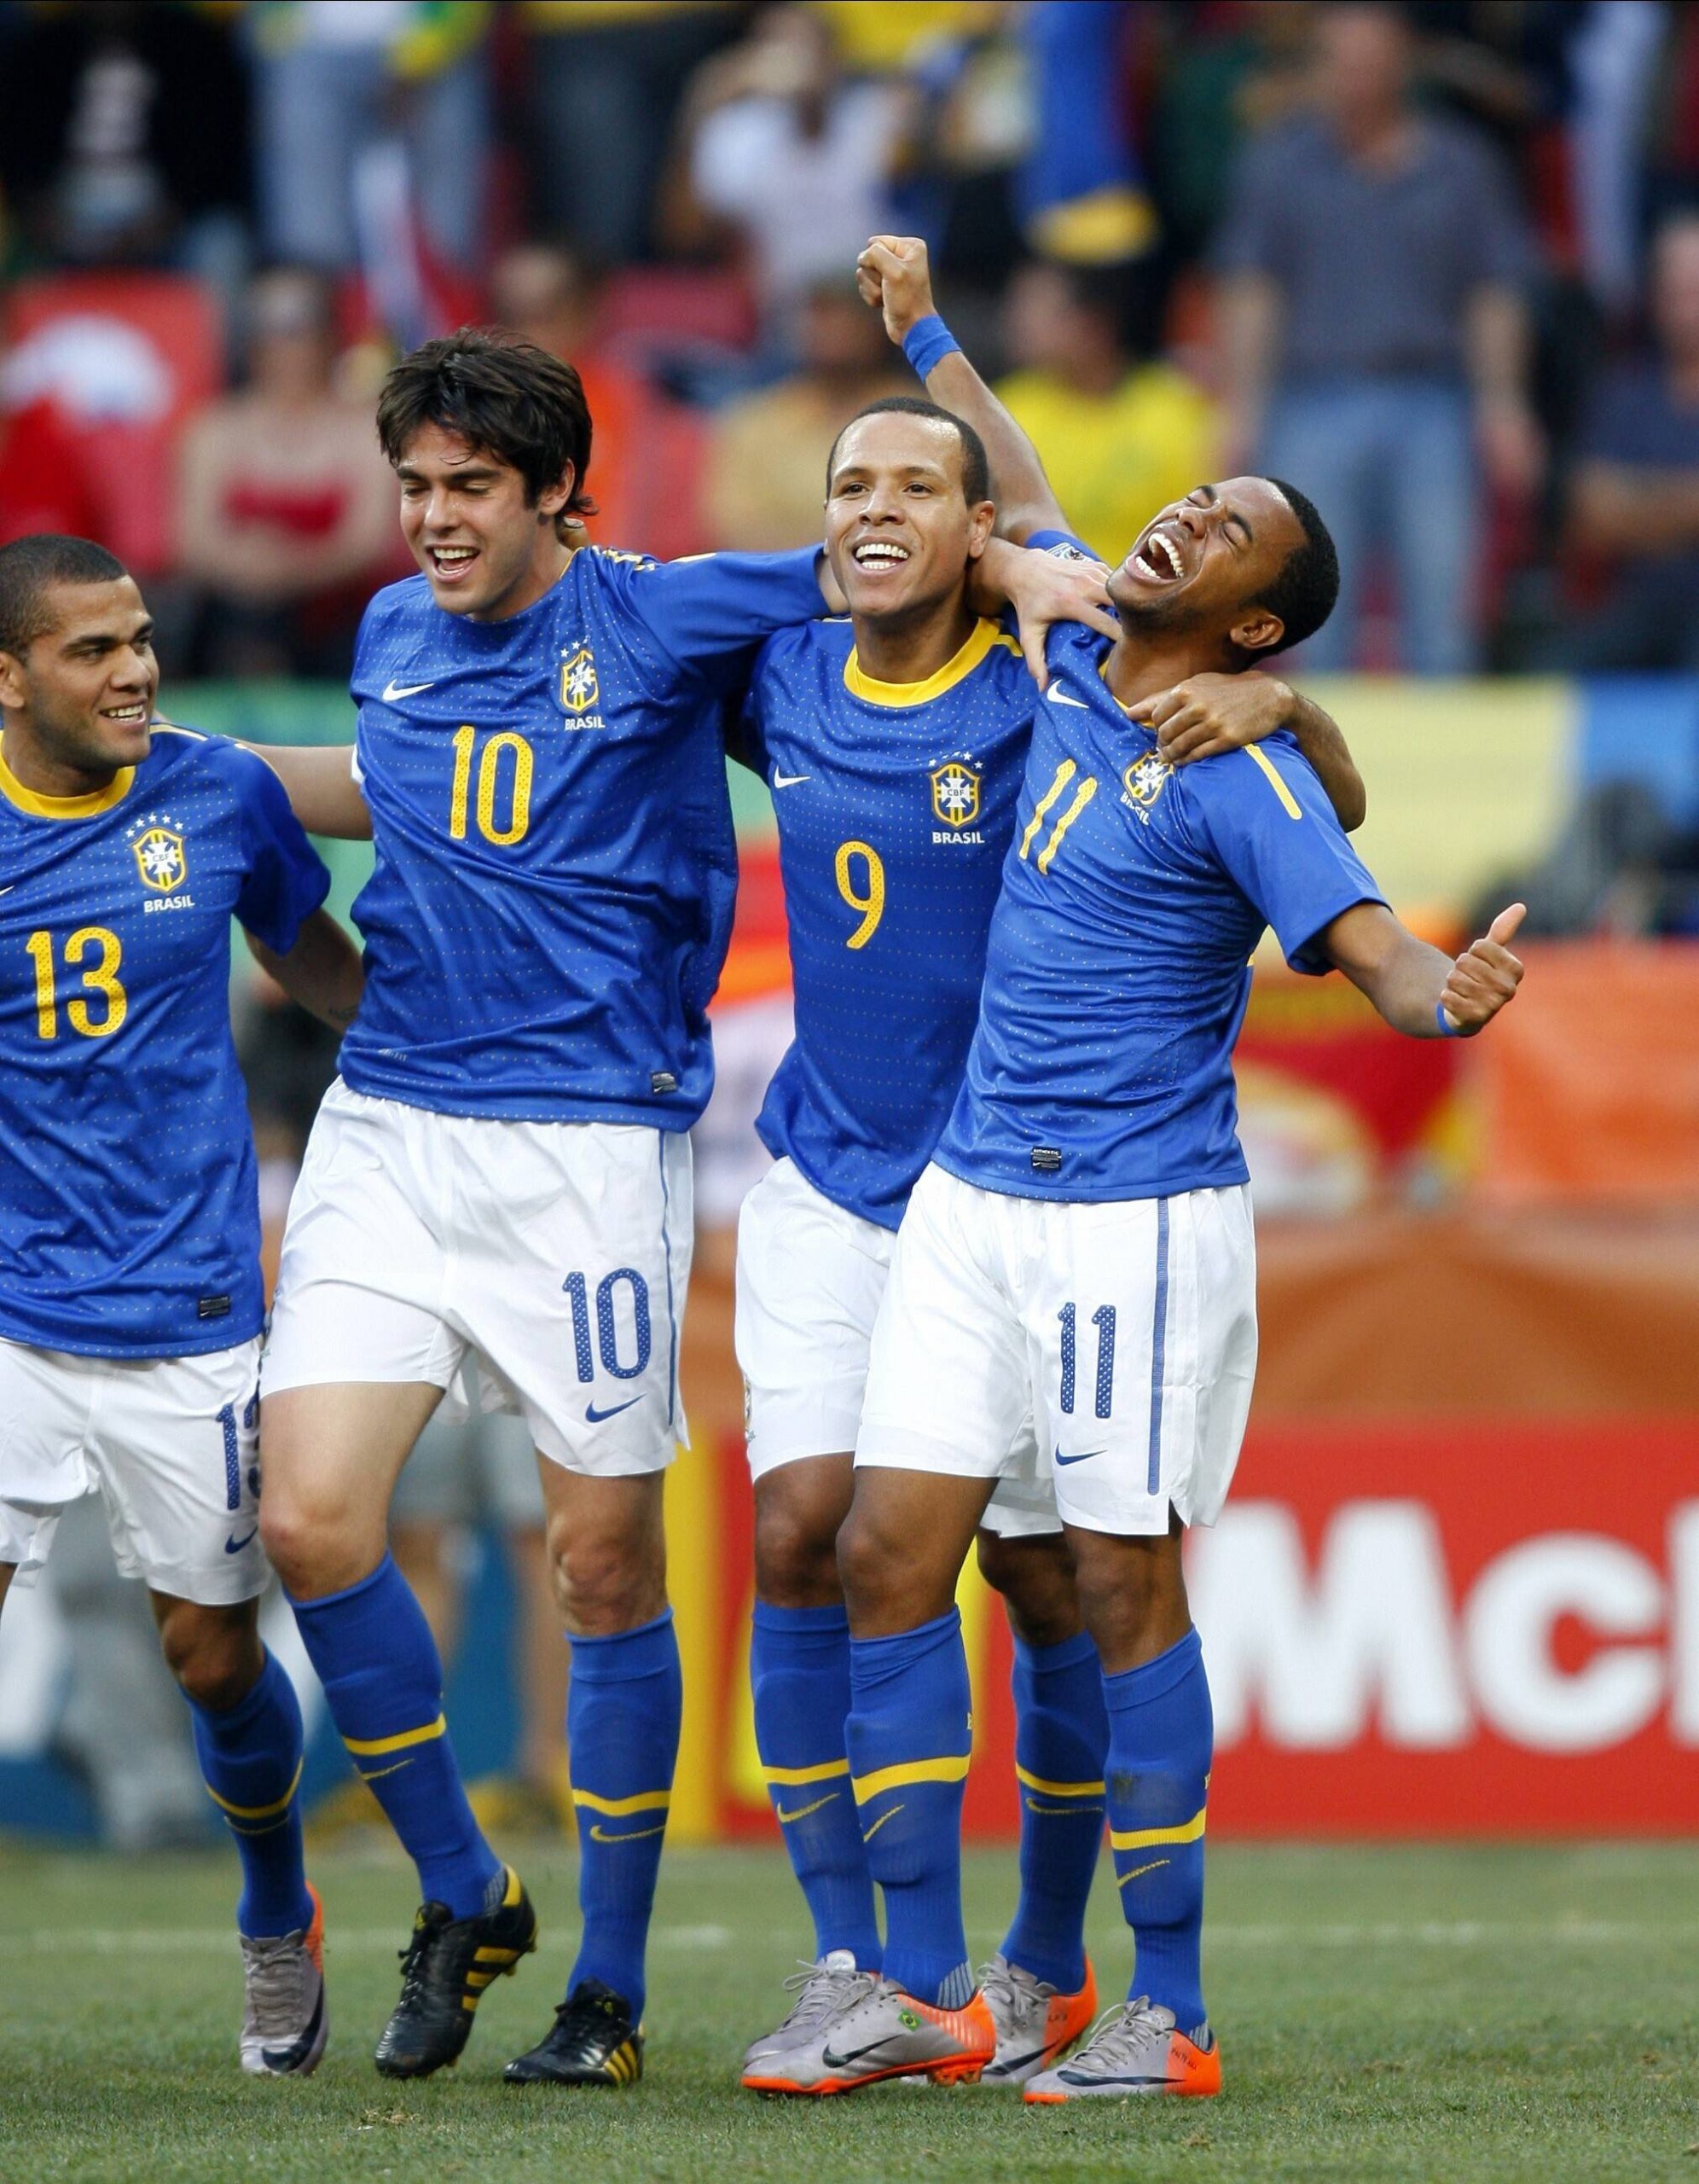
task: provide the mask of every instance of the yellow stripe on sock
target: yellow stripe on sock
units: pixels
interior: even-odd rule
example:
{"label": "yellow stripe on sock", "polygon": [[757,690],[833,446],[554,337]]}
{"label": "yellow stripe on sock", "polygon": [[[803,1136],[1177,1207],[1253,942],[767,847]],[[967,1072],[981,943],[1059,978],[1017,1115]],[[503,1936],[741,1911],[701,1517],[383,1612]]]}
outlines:
{"label": "yellow stripe on sock", "polygon": [[805,1768],[795,1769],[763,1768],[764,1780],[769,1787],[794,1787],[848,1776],[850,1765],[846,1757]]}
{"label": "yellow stripe on sock", "polygon": [[1110,1844],[1113,1851],[1134,1850],[1153,1845],[1190,1843],[1202,1838],[1205,1832],[1207,1808],[1203,1808],[1187,1822],[1174,1827],[1124,1831],[1110,1829]]}
{"label": "yellow stripe on sock", "polygon": [[248,1821],[275,1819],[285,1815],[293,1799],[301,1780],[304,1765],[304,1757],[298,1764],[287,1792],[278,1800],[258,1807],[243,1808],[224,1798],[208,1784],[205,1785],[208,1795],[224,1814],[236,1819]]}
{"label": "yellow stripe on sock", "polygon": [[926,1782],[952,1783],[964,1780],[970,1767],[968,1756],[944,1756],[896,1764],[852,1780],[853,1792],[858,1803],[864,1803],[891,1788]]}
{"label": "yellow stripe on sock", "polygon": [[1015,1771],[1019,1783],[1041,1794],[1064,1798],[1102,1798],[1105,1793],[1105,1781],[1059,1782],[1038,1777],[1018,1765]]}
{"label": "yellow stripe on sock", "polygon": [[574,1807],[588,1809],[606,1816],[619,1817],[649,1811],[667,1811],[670,1806],[672,1793],[670,1789],[641,1793],[622,1798],[605,1798],[589,1792],[574,1787],[571,1793]]}
{"label": "yellow stripe on sock", "polygon": [[368,1740],[343,1739],[346,1750],[356,1757],[382,1756],[434,1740],[446,1734],[446,1718],[441,1713],[432,1723],[385,1738]]}

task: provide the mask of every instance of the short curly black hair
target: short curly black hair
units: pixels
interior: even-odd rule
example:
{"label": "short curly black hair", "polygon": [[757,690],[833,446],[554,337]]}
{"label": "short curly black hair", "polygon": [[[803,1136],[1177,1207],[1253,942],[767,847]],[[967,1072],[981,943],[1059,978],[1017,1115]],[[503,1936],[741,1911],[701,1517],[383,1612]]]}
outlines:
{"label": "short curly black hair", "polygon": [[57,584],[91,584],[120,580],[129,573],[119,559],[95,542],[68,535],[41,533],[27,535],[0,547],[0,651],[20,658],[32,642],[55,626],[46,600],[49,589]]}
{"label": "short curly black hair", "polygon": [[1289,555],[1275,582],[1256,601],[1281,619],[1284,630],[1280,650],[1299,645],[1325,624],[1336,604],[1341,583],[1335,543],[1317,508],[1300,490],[1283,480],[1267,476],[1264,480],[1279,491],[1292,510],[1304,532],[1304,543]]}
{"label": "short curly black hair", "polygon": [[561,513],[562,520],[595,514],[598,509],[584,488],[592,446],[592,420],[579,374],[572,365],[501,328],[468,327],[418,347],[391,369],[380,395],[376,420],[380,443],[391,466],[398,466],[418,431],[434,423],[520,473],[529,507],[559,481],[570,463],[574,473],[571,496]]}
{"label": "short curly black hair", "polygon": [[896,395],[877,399],[855,413],[842,426],[829,450],[826,475],[826,494],[831,497],[831,481],[842,439],[852,426],[868,417],[888,414],[907,415],[942,422],[952,429],[960,441],[961,479],[965,499],[971,508],[991,497],[989,460],[983,441],[973,427],[954,413],[922,397]]}

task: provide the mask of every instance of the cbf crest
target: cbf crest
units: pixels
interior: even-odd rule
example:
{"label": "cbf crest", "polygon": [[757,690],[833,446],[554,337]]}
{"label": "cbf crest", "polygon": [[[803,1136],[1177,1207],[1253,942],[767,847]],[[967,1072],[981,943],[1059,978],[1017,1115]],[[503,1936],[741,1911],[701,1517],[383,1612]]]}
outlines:
{"label": "cbf crest", "polygon": [[560,671],[560,702],[565,712],[581,717],[589,713],[599,703],[600,685],[591,647],[585,643],[563,659]]}
{"label": "cbf crest", "polygon": [[1142,823],[1148,824],[1150,810],[1156,803],[1173,770],[1171,764],[1153,750],[1134,762],[1125,770],[1123,776],[1123,801],[1132,806]]}
{"label": "cbf crest", "polygon": [[140,833],[132,833],[130,843],[143,886],[159,893],[169,893],[182,886],[188,878],[185,845],[182,834],[168,818],[149,821]]}
{"label": "cbf crest", "polygon": [[937,766],[931,774],[932,810],[937,820],[954,829],[971,828],[980,814],[981,804],[981,772],[960,758],[952,758]]}

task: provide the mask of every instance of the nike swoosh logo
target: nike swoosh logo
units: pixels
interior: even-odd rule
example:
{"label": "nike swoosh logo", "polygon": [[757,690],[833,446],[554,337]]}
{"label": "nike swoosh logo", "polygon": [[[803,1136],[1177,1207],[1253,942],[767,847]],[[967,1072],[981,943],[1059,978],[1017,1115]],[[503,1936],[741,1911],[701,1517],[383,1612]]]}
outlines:
{"label": "nike swoosh logo", "polygon": [[827,2049],[822,2050],[822,2059],[829,2068],[842,2068],[859,2060],[876,2056],[891,2046],[891,2039],[887,2036],[861,2049],[841,2053]]}
{"label": "nike swoosh logo", "polygon": [[263,2048],[260,2053],[268,2070],[281,2073],[292,2071],[305,2060],[316,2042],[324,2013],[325,1990],[322,1981],[312,2016],[306,2029],[299,2039],[287,2048]]}
{"label": "nike swoosh logo", "polygon": [[864,1834],[862,1838],[865,1845],[890,1820],[906,1808],[902,1804],[898,1804],[882,1815]]}
{"label": "nike swoosh logo", "polygon": [[0,887],[0,896],[11,892],[15,883],[12,883],[4,887]]}
{"label": "nike swoosh logo", "polygon": [[392,682],[387,684],[382,694],[382,700],[386,703],[392,703],[398,700],[427,690],[434,686],[434,681],[427,681],[415,685],[401,686]]}
{"label": "nike swoosh logo", "polygon": [[812,777],[802,775],[786,775],[775,770],[771,786],[776,790],[800,784],[809,781]]}
{"label": "nike swoosh logo", "polygon": [[1069,1805],[1041,1804],[1028,1796],[1023,1801],[1026,1809],[1041,1816],[1070,1816],[1081,1812],[1094,1815],[1100,1815],[1104,1809],[1103,1804],[1091,1803]]}
{"label": "nike swoosh logo", "polygon": [[599,1823],[592,1825],[590,1831],[592,1839],[599,1843],[612,1844],[633,1842],[664,1834],[665,1831],[665,1822],[658,1826],[623,1833],[611,1833],[603,1830]]}
{"label": "nike swoosh logo", "polygon": [[256,1536],[258,1527],[254,1526],[249,1533],[238,1539],[228,1535],[223,1549],[228,1555],[241,1552]]}
{"label": "nike swoosh logo", "polygon": [[1089,1461],[1105,1453],[1101,1450],[1082,1452],[1073,1455],[1064,1455],[1058,1449],[1055,1451],[1054,1461],[1057,1466],[1063,1467]]}
{"label": "nike swoosh logo", "polygon": [[624,1410],[632,1407],[643,1398],[639,1395],[619,1404],[605,1409],[599,1409],[593,1403],[587,1407],[585,1416],[588,1423],[599,1423],[616,1416]]}
{"label": "nike swoosh logo", "polygon": [[1135,1867],[1119,1879],[1116,1887],[1123,1888],[1133,1880],[1143,1875],[1172,1864],[1170,1858],[1162,1858]]}
{"label": "nike swoosh logo", "polygon": [[1053,703],[1079,710],[1091,710],[1086,702],[1069,694],[1058,686],[1053,684],[1045,694]]}
{"label": "nike swoosh logo", "polygon": [[776,1816],[782,1824],[800,1820],[817,1811],[833,1800],[839,1792],[834,1791],[794,1811],[787,1812],[780,1807],[776,1808]]}
{"label": "nike swoosh logo", "polygon": [[366,1771],[360,1770],[362,1780],[368,1783],[394,1774],[412,1764],[415,1754],[410,1756],[382,1769]]}

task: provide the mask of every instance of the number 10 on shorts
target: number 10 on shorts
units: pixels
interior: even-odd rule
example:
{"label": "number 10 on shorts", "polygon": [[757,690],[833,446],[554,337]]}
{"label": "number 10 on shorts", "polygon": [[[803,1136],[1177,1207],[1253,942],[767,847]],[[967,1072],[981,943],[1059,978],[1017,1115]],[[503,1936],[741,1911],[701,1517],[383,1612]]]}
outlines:
{"label": "number 10 on shorts", "polygon": [[[634,1380],[641,1375],[649,1364],[652,1350],[652,1321],[648,1287],[641,1273],[623,1267],[607,1274],[598,1284],[594,1295],[595,1339],[602,1369],[618,1380]],[[586,1275],[575,1271],[562,1284],[571,1305],[577,1375],[581,1383],[593,1382],[596,1369],[592,1348],[592,1301]],[[629,1292],[630,1330],[623,1335],[616,1307],[623,1286]],[[630,1362],[621,1358],[622,1340],[629,1340],[635,1353]]]}

